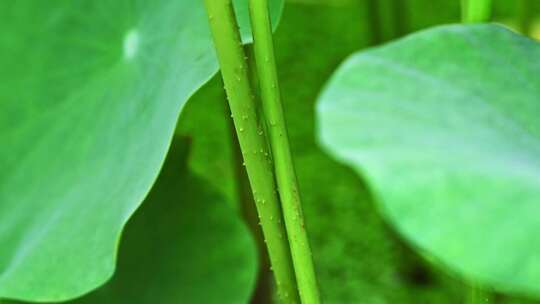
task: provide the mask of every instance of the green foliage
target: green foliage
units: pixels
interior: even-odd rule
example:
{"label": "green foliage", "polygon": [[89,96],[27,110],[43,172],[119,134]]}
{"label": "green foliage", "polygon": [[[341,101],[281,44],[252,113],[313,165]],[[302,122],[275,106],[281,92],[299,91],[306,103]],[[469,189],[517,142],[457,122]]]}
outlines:
{"label": "green foliage", "polygon": [[528,59],[540,57],[540,45],[498,26],[484,25],[480,26],[447,26],[416,34],[390,45],[358,54],[347,60],[333,77],[320,99],[318,110],[320,122],[320,137],[323,143],[338,159],[352,166],[365,177],[386,216],[405,237],[438,261],[475,282],[490,285],[502,291],[539,295],[540,265],[535,231],[540,229],[538,219],[538,139],[540,131],[536,116],[540,108],[538,101],[540,93],[539,66]]}
{"label": "green foliage", "polygon": [[[462,286],[457,282],[431,269],[395,236],[379,217],[364,183],[349,169],[334,161],[321,150],[314,139],[315,130],[314,103],[321,88],[338,64],[352,52],[371,42],[365,23],[351,28],[349,20],[363,20],[364,11],[355,4],[333,7],[308,4],[288,4],[286,8],[275,37],[279,77],[283,92],[284,108],[302,195],[306,223],[315,261],[315,265],[324,303],[365,303],[369,304],[388,303],[419,304],[445,303],[454,304],[461,300]],[[236,198],[235,187],[226,177],[233,176],[234,163],[231,139],[230,118],[226,108],[226,103],[220,80],[216,78],[202,88],[188,103],[179,122],[178,133],[188,135],[193,138],[192,169],[231,197]],[[214,122],[206,128],[198,127],[208,121]],[[426,278],[417,282],[416,275]]]}
{"label": "green foliage", "polygon": [[[248,301],[254,284],[256,271],[256,253],[252,238],[244,225],[222,196],[213,191],[205,181],[186,168],[190,144],[184,139],[176,138],[173,142],[167,158],[156,182],[143,204],[129,221],[125,228],[119,249],[118,264],[114,277],[105,285],[90,293],[76,300],[65,302],[71,304],[116,303],[173,303],[180,299],[186,303],[244,303]],[[207,292],[208,286],[213,286],[213,292]]]}
{"label": "green foliage", "polygon": [[[253,200],[250,202],[256,206],[256,214],[252,219],[257,221],[261,227],[266,250],[272,270],[277,293],[280,303],[287,304],[295,304],[300,302],[299,294],[303,294],[297,283],[300,279],[298,275],[301,270],[294,268],[291,253],[293,243],[287,235],[290,231],[285,226],[288,218],[283,218],[282,207],[278,198],[271,152],[263,126],[265,122],[264,117],[257,115],[257,108],[256,97],[252,79],[258,73],[249,64],[247,55],[242,44],[234,11],[232,0],[204,0],[215,48],[225,89],[238,143],[241,153],[242,163],[248,178]],[[266,1],[263,9],[268,37],[272,37],[271,19],[268,10],[268,5]],[[252,28],[254,43],[259,46],[260,32],[254,27]],[[253,14],[253,3],[249,0],[250,18],[252,25],[255,21]],[[280,193],[284,190],[279,188]]]}
{"label": "green foliage", "polygon": [[[187,145],[185,141],[175,140],[163,168],[155,184],[143,204],[126,226],[120,247],[117,270],[112,280],[102,287],[79,300],[68,302],[73,304],[96,303],[174,303],[181,299],[186,303],[244,303],[248,301],[254,284],[256,272],[256,253],[252,238],[239,218],[221,196],[213,192],[206,182],[187,170]],[[208,286],[212,286],[213,291],[208,293]]]}
{"label": "green foliage", "polygon": [[[201,1],[123,1],[37,2],[33,1],[1,2],[0,9],[2,28],[0,43],[1,88],[0,135],[2,146],[0,153],[0,245],[0,298],[48,301],[68,299],[85,293],[101,284],[111,276],[114,270],[114,258],[122,228],[148,192],[164,159],[180,111],[187,98],[218,70]],[[282,1],[274,1],[274,17],[280,10]],[[242,31],[247,41],[247,28],[243,22]]]}
{"label": "green foliage", "polygon": [[[248,303],[255,287],[255,245],[238,217],[247,199],[236,178],[243,168],[231,137],[234,131],[220,77],[213,77],[218,69],[202,0],[37,1],[23,0],[0,2],[0,285],[0,297],[34,301],[60,301],[82,296],[66,303]],[[343,60],[357,50],[432,26],[460,21],[460,0],[289,0],[274,40],[285,112],[314,261],[324,303],[405,304],[462,304],[470,296],[470,279],[478,292],[498,304],[539,303],[493,293],[487,286],[538,295],[535,233],[538,228],[534,208],[537,127],[538,71],[538,45],[494,26],[465,29],[459,27],[439,28],[354,57],[338,74],[347,76],[347,86],[335,77],[322,99],[337,112],[321,112],[321,122],[315,121],[315,102],[328,78]],[[525,33],[533,33],[540,2],[532,0],[493,0],[493,18]],[[244,43],[250,41],[247,0],[237,0],[235,6]],[[340,163],[320,148],[315,133],[322,128],[327,148],[362,174]],[[270,1],[275,28],[284,1]],[[190,136],[189,142],[176,140],[168,153],[173,133]],[[259,275],[266,273],[264,254],[260,254]],[[509,128],[525,120],[526,131]],[[357,155],[370,155],[370,161],[359,160]],[[256,226],[256,217],[246,220]],[[265,242],[255,239],[262,249]]]}

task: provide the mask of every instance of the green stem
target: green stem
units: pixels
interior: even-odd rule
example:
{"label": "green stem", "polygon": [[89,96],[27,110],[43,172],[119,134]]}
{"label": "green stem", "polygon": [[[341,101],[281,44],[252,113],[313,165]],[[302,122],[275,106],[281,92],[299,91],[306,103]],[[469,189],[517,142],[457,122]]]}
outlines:
{"label": "green stem", "polygon": [[483,304],[490,303],[490,295],[477,285],[472,283],[469,287],[469,293],[465,303],[468,304]]}
{"label": "green stem", "polygon": [[367,6],[367,10],[370,26],[371,40],[371,44],[375,45],[398,38],[407,33],[407,21],[406,6],[403,0],[369,0],[365,2]]}
{"label": "green stem", "polygon": [[275,171],[284,218],[300,295],[302,303],[316,304],[320,302],[316,278],[308,239],[304,224],[299,192],[292,157],[290,150],[286,126],[282,106],[276,66],[275,61],[271,25],[267,0],[250,0],[249,5],[251,24],[254,40],[254,50],[261,94],[261,99],[270,137],[270,144],[275,167]]}
{"label": "green stem", "polygon": [[[259,260],[257,282],[249,303],[256,304],[271,304],[273,301],[273,289],[272,274],[270,270],[270,263],[262,230],[260,226],[255,203],[253,199],[248,177],[244,166],[242,153],[235,129],[233,120],[228,120],[229,124],[233,147],[233,160],[235,172],[235,178],[237,187],[237,191],[243,217],[254,236],[257,245]],[[247,60],[251,87],[253,91],[257,92],[258,84],[256,72],[254,68],[255,64],[251,45],[245,45],[244,50],[247,56]],[[260,104],[257,94],[255,98],[257,104]],[[233,114],[227,108],[228,117]]]}
{"label": "green stem", "polygon": [[521,32],[525,35],[529,35],[531,31],[531,26],[533,14],[532,5],[531,0],[519,0],[518,4],[519,6],[519,23]]}
{"label": "green stem", "polygon": [[480,304],[480,296],[477,288],[473,286],[471,286],[467,301],[467,304]]}
{"label": "green stem", "polygon": [[491,12],[492,0],[462,0],[462,21],[466,23],[471,23],[488,22],[491,17]]}
{"label": "green stem", "polygon": [[281,221],[281,212],[279,202],[275,190],[274,177],[263,130],[258,127],[253,94],[250,84],[246,60],[231,0],[205,0],[205,3],[217,55],[221,67],[221,71],[234,123],[255,202],[267,247],[276,282],[279,297],[283,303],[298,303],[294,271],[285,229]]}
{"label": "green stem", "polygon": [[374,45],[380,44],[383,40],[382,36],[383,38],[381,27],[381,20],[379,10],[379,4],[377,0],[368,0],[367,3],[368,18],[369,18],[371,38],[371,44]]}
{"label": "green stem", "polygon": [[[248,178],[243,163],[243,159],[234,125],[232,120],[228,120],[230,124],[231,141],[233,150],[233,165],[235,176],[237,197],[240,207],[242,215],[254,238],[257,247],[259,264],[256,285],[251,298],[250,303],[257,304],[270,304],[272,299],[272,288],[271,275],[269,272],[270,264],[262,231],[258,221],[257,211],[252,196]],[[227,108],[225,112],[227,113],[227,117],[231,116],[230,109]]]}
{"label": "green stem", "polygon": [[404,0],[393,0],[393,13],[395,38],[401,37],[401,36],[405,35],[408,31],[407,5]]}

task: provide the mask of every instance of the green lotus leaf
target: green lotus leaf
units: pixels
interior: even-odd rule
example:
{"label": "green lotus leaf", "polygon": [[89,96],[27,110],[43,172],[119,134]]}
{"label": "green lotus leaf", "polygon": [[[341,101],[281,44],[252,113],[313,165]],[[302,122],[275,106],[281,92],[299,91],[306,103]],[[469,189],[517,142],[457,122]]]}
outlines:
{"label": "green lotus leaf", "polygon": [[[0,67],[0,196],[0,298],[40,301],[59,301],[79,296],[104,283],[114,272],[116,253],[122,228],[149,191],[163,162],[180,112],[187,99],[218,70],[203,3],[197,0],[41,1],[5,1],[0,4]],[[244,0],[237,3],[244,40],[249,41]],[[283,3],[277,0],[271,3],[275,24]]]}
{"label": "green lotus leaf", "polygon": [[[124,230],[119,252],[118,267],[110,282],[86,296],[67,303],[74,304],[109,303],[113,304],[188,303],[248,303],[252,292],[257,271],[255,246],[252,238],[239,217],[222,196],[213,191],[205,181],[190,172],[186,167],[187,145],[182,140],[175,140],[162,170],[155,184],[143,204],[129,221]],[[213,292],[207,291],[210,285]]]}
{"label": "green lotus leaf", "polygon": [[540,244],[538,240],[540,204],[540,124],[537,117],[540,112],[540,67],[536,58],[540,58],[540,44],[496,25],[451,25],[418,33],[391,44],[353,55],[340,67],[323,92],[318,103],[318,122],[321,142],[336,158],[356,169],[365,178],[388,220],[410,241],[429,256],[476,284],[492,286],[500,291],[540,296]]}

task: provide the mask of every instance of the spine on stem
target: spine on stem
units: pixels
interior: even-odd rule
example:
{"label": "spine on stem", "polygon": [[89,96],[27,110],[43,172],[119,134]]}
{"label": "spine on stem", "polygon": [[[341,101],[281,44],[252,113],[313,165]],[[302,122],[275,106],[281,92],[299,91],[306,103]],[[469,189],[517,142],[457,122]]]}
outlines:
{"label": "spine on stem", "polygon": [[207,11],[216,51],[229,103],[243,158],[257,209],[277,287],[278,295],[282,303],[298,303],[299,301],[293,266],[285,228],[281,220],[282,216],[274,182],[274,177],[264,132],[258,125],[253,92],[250,85],[248,68],[231,0],[204,0]]}
{"label": "spine on stem", "polygon": [[269,133],[270,145],[274,162],[276,178],[279,190],[279,194],[296,276],[300,297],[303,303],[315,304],[320,303],[320,298],[307,234],[305,229],[298,185],[291,153],[283,111],[274,54],[271,25],[267,0],[250,0],[249,5],[251,24],[254,41],[254,52],[260,87],[263,110]]}

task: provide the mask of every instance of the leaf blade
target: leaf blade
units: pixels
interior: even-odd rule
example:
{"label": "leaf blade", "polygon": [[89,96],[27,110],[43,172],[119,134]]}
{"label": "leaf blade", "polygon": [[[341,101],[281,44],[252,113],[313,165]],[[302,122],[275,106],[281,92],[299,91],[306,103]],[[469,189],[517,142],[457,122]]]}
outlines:
{"label": "leaf blade", "polygon": [[[534,250],[535,237],[529,235],[540,223],[529,215],[539,208],[534,195],[538,193],[538,176],[534,170],[538,165],[538,127],[532,116],[540,110],[537,100],[540,84],[536,75],[539,66],[524,59],[540,54],[540,47],[535,43],[494,25],[456,26],[442,27],[415,34],[394,44],[353,56],[338,71],[319,100],[318,110],[320,138],[323,144],[335,157],[352,166],[366,178],[390,222],[415,245],[431,254],[454,271],[504,291],[539,295],[537,288],[529,282],[540,274],[536,255],[526,250]],[[521,267],[526,270],[515,272]]]}
{"label": "leaf blade", "polygon": [[[123,226],[145,197],[158,174],[173,134],[177,118],[187,99],[218,70],[202,6],[198,1],[136,1],[124,0],[112,2],[101,1],[45,3],[30,1],[3,3],[0,9],[4,25],[0,36],[2,73],[0,77],[0,135],[3,147],[0,152],[0,245],[0,298],[41,301],[58,301],[76,297],[100,285],[112,275],[115,265],[114,257]],[[275,5],[274,16],[279,16],[281,5]],[[250,39],[243,29],[245,41]]]}

